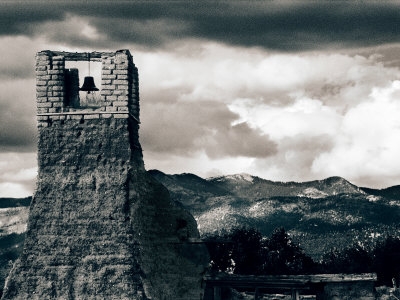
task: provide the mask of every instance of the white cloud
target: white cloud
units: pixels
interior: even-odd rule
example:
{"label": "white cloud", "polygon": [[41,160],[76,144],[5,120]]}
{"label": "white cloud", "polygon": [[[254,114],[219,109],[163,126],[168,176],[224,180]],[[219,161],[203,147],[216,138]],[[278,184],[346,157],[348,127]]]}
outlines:
{"label": "white cloud", "polygon": [[[385,66],[377,54],[365,57],[347,53],[314,52],[291,54],[277,54],[254,48],[250,49],[205,42],[190,41],[173,49],[146,51],[131,46],[134,61],[139,69],[141,101],[141,126],[140,137],[144,147],[145,163],[148,168],[156,168],[170,173],[191,172],[204,176],[221,173],[248,173],[276,180],[304,180],[339,175],[362,185],[379,186],[400,183],[400,167],[397,162],[399,127],[397,117],[400,112],[396,101],[399,97],[398,83],[390,83],[400,77],[400,69]],[[0,79],[0,86],[3,91],[0,104],[9,116],[1,128],[34,128],[34,82],[30,79],[16,80]],[[9,55],[9,67],[27,50],[30,55],[18,69],[20,74],[28,64],[33,69],[35,51],[42,49],[74,51],[87,49],[67,48],[60,44],[48,45],[41,39],[10,38],[0,40],[6,43],[13,43],[14,53],[0,45],[0,54]],[[36,166],[28,164],[21,158],[22,164],[9,165],[10,170],[5,172],[3,163],[17,159],[0,157],[0,169],[9,179],[2,177],[0,181],[9,190],[23,184],[22,190],[33,190],[34,179],[29,179],[29,172]],[[246,147],[236,147],[237,151],[230,153],[222,149],[232,149],[231,143],[245,142],[250,139],[241,139],[248,131],[232,130],[242,121],[261,136],[268,137],[277,146],[277,152],[269,151],[262,157],[257,151],[249,152]],[[69,23],[66,34],[70,34],[76,28]],[[244,151],[257,154],[249,157],[244,156]],[[217,131],[224,132],[224,137],[218,137]],[[30,180],[30,186],[24,184]]]}
{"label": "white cloud", "polygon": [[[397,89],[396,84],[387,89],[387,84],[400,77],[399,69],[386,66],[377,60],[379,56],[373,55],[368,57],[346,54],[316,53],[294,54],[272,54],[255,49],[247,53],[238,48],[228,48],[220,45],[206,44],[194,57],[178,55],[171,53],[159,55],[147,54],[147,61],[151,61],[154,68],[141,73],[148,85],[152,84],[151,75],[155,74],[160,85],[159,89],[152,87],[151,94],[145,95],[151,100],[161,90],[176,89],[175,98],[184,101],[203,101],[211,98],[227,104],[230,110],[240,116],[233,124],[244,122],[268,135],[278,146],[278,154],[266,159],[250,159],[244,162],[237,159],[230,171],[247,172],[277,180],[310,180],[339,174],[360,185],[381,186],[400,183],[399,167],[395,162],[398,151],[397,138],[399,134],[396,121],[399,114],[395,102]],[[194,156],[189,163],[185,158],[185,168],[204,174],[204,169],[214,170],[216,160]],[[182,158],[178,156],[172,162],[179,164]],[[166,170],[175,173],[170,163]],[[200,167],[193,162],[197,159],[202,162]],[[139,54],[139,66],[143,63]],[[227,168],[216,168],[228,172]],[[162,72],[156,72],[157,66]],[[180,166],[176,171],[183,170]],[[161,169],[165,166],[160,164]]]}
{"label": "white cloud", "polygon": [[[185,100],[199,101],[203,99],[212,99],[230,103],[233,99],[240,98],[260,99],[267,103],[286,104],[283,100],[293,93],[302,94],[315,98],[315,96],[330,105],[335,105],[343,106],[343,103],[352,103],[369,94],[371,85],[380,86],[384,85],[388,79],[396,76],[398,70],[394,68],[386,68],[373,57],[353,56],[346,54],[316,53],[290,54],[280,54],[272,53],[259,49],[249,49],[229,47],[213,43],[197,44],[197,50],[183,48],[172,51],[142,52],[137,50],[134,54],[134,60],[139,65],[143,88],[147,90],[148,85],[152,85],[152,91],[155,87],[153,82],[157,82],[157,89],[177,88],[179,98]],[[187,50],[191,53],[181,53]]]}
{"label": "white cloud", "polygon": [[28,196],[32,196],[33,192],[31,189],[26,187],[25,185],[16,183],[8,182],[4,182],[0,183],[0,197],[22,198]]}
{"label": "white cloud", "polygon": [[260,103],[254,105],[253,101],[245,99],[238,99],[229,106],[231,110],[237,113],[241,116],[241,121],[246,121],[253,127],[261,130],[270,136],[272,140],[277,141],[289,137],[294,137],[298,135],[309,136],[317,136],[325,134],[332,135],[336,133],[341,121],[342,116],[335,108],[324,105],[320,100],[303,97],[297,99],[292,103],[285,106],[276,106]]}
{"label": "white cloud", "polygon": [[36,153],[0,153],[0,197],[22,197],[31,196],[34,190],[37,172],[37,166]]}
{"label": "white cloud", "polygon": [[325,153],[321,153],[315,160],[312,166],[313,171],[318,174],[335,174],[343,176],[357,182],[375,183],[377,185],[399,184],[400,174],[400,161],[399,157],[400,149],[400,81],[395,81],[384,88],[375,88],[367,99],[346,113],[335,141],[335,145],[331,151]]}
{"label": "white cloud", "polygon": [[166,157],[160,156],[153,153],[145,153],[144,154],[145,165],[147,170],[154,169],[158,169],[170,174],[181,173],[193,173],[205,178],[207,177],[226,174],[232,174],[241,173],[245,170],[249,169],[254,161],[254,158],[242,157],[211,159],[203,152],[198,152],[194,155],[190,157],[184,157],[169,155]]}
{"label": "white cloud", "polygon": [[[200,103],[211,100],[223,103],[239,117],[231,125],[245,122],[251,127],[261,131],[277,144],[278,150],[276,154],[267,158],[250,158],[244,161],[240,157],[216,160],[197,153],[194,147],[190,157],[176,156],[157,161],[145,156],[148,165],[172,173],[193,171],[198,174],[221,171],[231,173],[247,172],[275,180],[308,180],[337,175],[343,176],[361,185],[379,186],[399,183],[400,177],[394,164],[383,172],[382,166],[396,158],[388,155],[397,150],[396,139],[398,135],[396,127],[386,125],[396,109],[374,99],[379,99],[381,95],[370,96],[373,90],[380,91],[400,75],[399,69],[385,66],[378,55],[362,56],[346,53],[315,52],[295,54],[278,54],[256,49],[248,49],[229,47],[213,43],[203,43],[193,50],[190,46],[179,48],[174,52],[160,51],[151,53],[137,52],[134,58],[141,76],[142,114],[149,116],[147,110],[155,109],[157,102],[164,102]],[[385,140],[384,147],[373,146],[375,142],[365,136],[365,132],[372,132],[380,127],[377,138]],[[375,104],[368,113],[359,111],[367,99]],[[360,165],[350,169],[345,154]],[[236,167],[216,167],[217,161],[231,164]],[[144,117],[143,128],[157,120]],[[174,131],[181,126],[183,131],[187,123],[171,127]],[[213,128],[213,120],[205,120]],[[183,121],[190,122],[191,117],[187,116]],[[168,122],[162,131],[168,132]],[[362,153],[374,153],[372,158]],[[146,131],[149,136],[153,131]]]}
{"label": "white cloud", "polygon": [[33,167],[27,169],[25,168],[16,170],[14,169],[7,171],[0,176],[1,179],[5,180],[21,182],[31,181],[35,179],[37,175],[37,167]]}

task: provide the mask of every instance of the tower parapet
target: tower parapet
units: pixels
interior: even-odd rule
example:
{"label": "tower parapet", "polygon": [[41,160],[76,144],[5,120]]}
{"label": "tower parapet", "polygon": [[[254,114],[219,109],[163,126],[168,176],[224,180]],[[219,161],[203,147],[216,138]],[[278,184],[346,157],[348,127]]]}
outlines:
{"label": "tower parapet", "polygon": [[[131,118],[138,122],[140,109],[139,104],[139,92],[138,71],[133,61],[129,50],[121,50],[114,52],[94,52],[80,53],[53,51],[45,50],[36,54],[36,74],[37,108],[39,127],[48,127],[52,120],[83,119],[122,118]],[[77,69],[65,69],[65,61],[88,61],[88,60],[102,63],[100,100],[97,104],[97,107],[89,107],[81,106],[78,99],[76,100],[79,81],[75,80],[71,80],[68,78],[77,78]]]}

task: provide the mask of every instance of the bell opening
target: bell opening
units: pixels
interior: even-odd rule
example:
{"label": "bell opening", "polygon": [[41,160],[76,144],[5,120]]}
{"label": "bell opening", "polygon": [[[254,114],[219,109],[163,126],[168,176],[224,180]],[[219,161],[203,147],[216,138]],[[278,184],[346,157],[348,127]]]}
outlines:
{"label": "bell opening", "polygon": [[93,108],[93,109],[101,107],[103,104],[101,100],[100,90],[99,90],[101,79],[102,66],[101,62],[95,61],[90,61],[90,74],[89,71],[89,66],[88,61],[66,61],[66,68],[75,70],[74,78],[73,79],[68,87],[66,85],[66,94],[69,94],[66,98],[65,105],[66,107],[83,109],[88,108]]}
{"label": "bell opening", "polygon": [[83,83],[82,87],[78,90],[84,94],[79,98],[81,99],[80,103],[80,107],[83,108],[85,107],[90,108],[94,108],[99,107],[101,106],[100,101],[99,89],[97,88],[95,84],[94,79],[92,76],[86,76]]}

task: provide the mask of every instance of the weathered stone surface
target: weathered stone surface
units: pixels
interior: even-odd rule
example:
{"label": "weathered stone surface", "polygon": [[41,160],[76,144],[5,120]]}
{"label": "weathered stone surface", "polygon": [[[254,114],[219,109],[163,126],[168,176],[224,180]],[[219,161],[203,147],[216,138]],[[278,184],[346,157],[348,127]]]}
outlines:
{"label": "weathered stone surface", "polygon": [[93,119],[80,123],[75,120],[55,121],[51,126],[40,129],[39,142],[39,174],[36,193],[31,206],[26,242],[23,254],[14,267],[6,285],[3,299],[142,299],[143,286],[149,299],[201,299],[201,274],[208,259],[204,246],[187,243],[188,237],[198,237],[196,223],[191,215],[170,201],[167,190],[145,171],[138,147],[133,147],[137,140],[134,133],[134,125],[127,119]]}
{"label": "weathered stone surface", "polygon": [[127,122],[110,119],[107,123],[100,124],[103,120],[91,120],[81,124],[75,120],[68,120],[63,124],[55,121],[51,126],[40,129],[39,138],[39,174],[35,196],[32,202],[24,251],[9,277],[4,294],[4,299],[82,299],[138,299],[141,288],[138,265],[135,261],[136,250],[134,246],[132,230],[127,219],[129,215],[126,211],[127,194],[126,183],[130,164],[129,133],[127,129]]}
{"label": "weathered stone surface", "polygon": [[201,285],[202,275],[208,262],[208,253],[203,244],[193,244],[189,242],[189,238],[199,238],[196,221],[188,212],[171,202],[167,189],[150,176],[144,176],[140,172],[132,173],[129,183],[130,196],[132,221],[139,243],[140,251],[139,262],[143,274],[142,278],[146,295],[154,299],[173,299],[177,300],[196,299],[203,299],[203,289]]}
{"label": "weathered stone surface", "polygon": [[[196,222],[190,214],[172,201],[166,189],[145,171],[138,134],[139,123],[127,113],[117,113],[111,110],[109,114],[89,113],[82,109],[77,109],[72,113],[57,111],[64,107],[48,108],[53,103],[65,104],[64,96],[48,97],[49,102],[38,101],[37,113],[59,113],[48,116],[38,115],[39,140],[38,145],[38,158],[39,168],[36,192],[31,203],[28,225],[23,253],[16,262],[6,282],[2,299],[143,299],[166,300],[201,300],[203,295],[202,276],[208,263],[208,254],[204,245],[190,243],[190,239],[199,237]],[[136,73],[129,52],[118,53],[118,61],[129,58],[128,68]],[[134,103],[125,103],[121,108],[135,107],[137,115],[138,97]]]}

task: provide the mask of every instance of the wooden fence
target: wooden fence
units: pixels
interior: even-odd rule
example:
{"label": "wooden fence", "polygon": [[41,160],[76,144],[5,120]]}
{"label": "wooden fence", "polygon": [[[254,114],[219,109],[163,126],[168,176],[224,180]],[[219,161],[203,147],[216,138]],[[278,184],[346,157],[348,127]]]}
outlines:
{"label": "wooden fence", "polygon": [[374,285],[377,279],[376,273],[352,274],[325,274],[303,275],[258,276],[246,275],[233,275],[221,273],[216,275],[209,275],[204,278],[206,286],[205,300],[223,300],[221,291],[225,287],[254,290],[254,300],[260,300],[263,294],[279,291],[290,292],[293,300],[299,300],[302,293],[311,294],[316,295],[316,300],[331,300],[335,299],[348,300],[355,300],[359,299],[366,300],[375,300]]}

